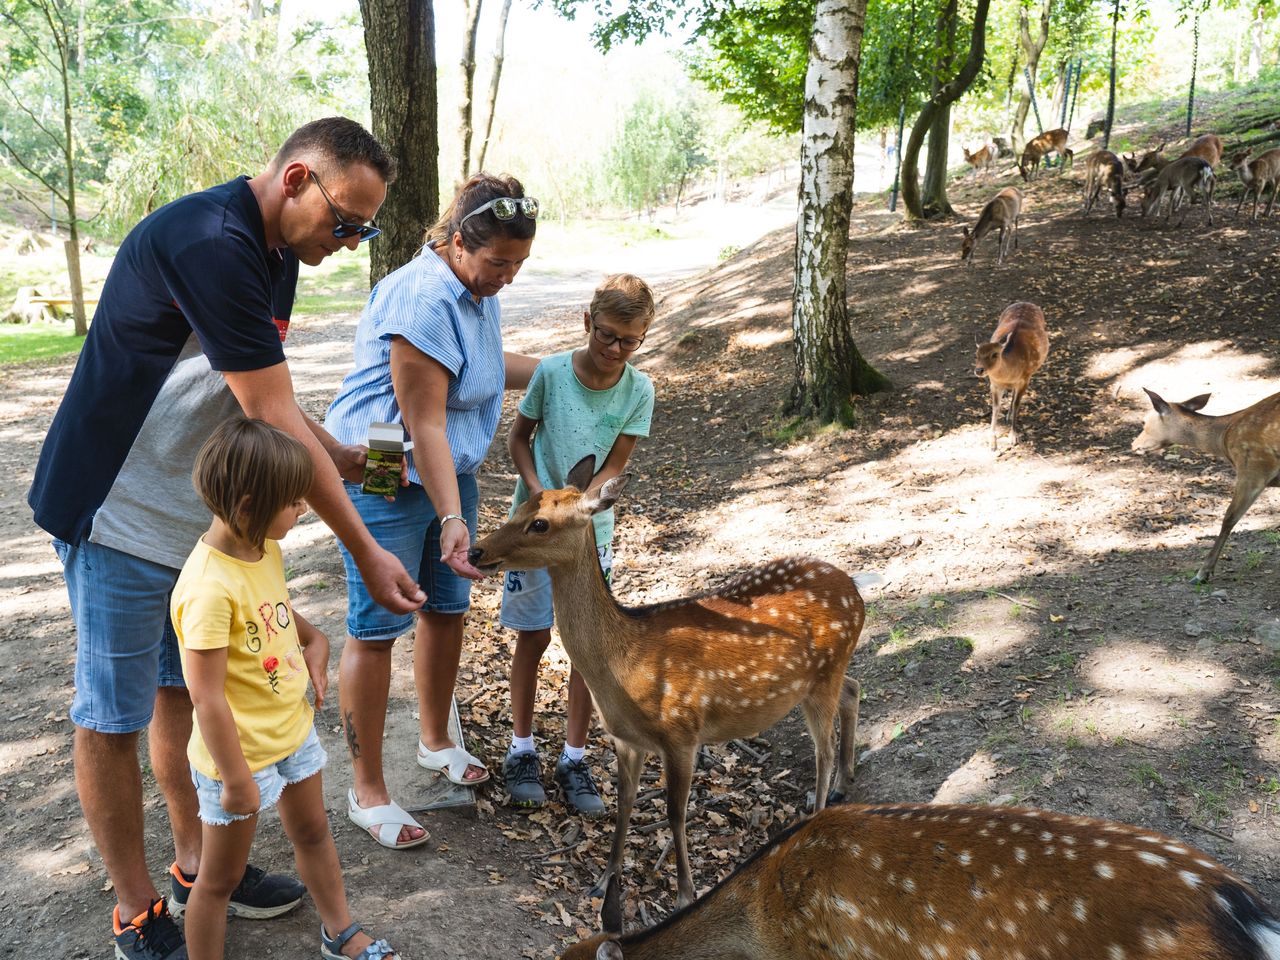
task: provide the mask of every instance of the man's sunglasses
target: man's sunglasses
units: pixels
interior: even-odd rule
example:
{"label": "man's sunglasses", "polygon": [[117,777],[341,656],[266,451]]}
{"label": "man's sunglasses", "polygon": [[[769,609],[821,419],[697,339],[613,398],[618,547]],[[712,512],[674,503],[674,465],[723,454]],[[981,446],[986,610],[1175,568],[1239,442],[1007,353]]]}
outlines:
{"label": "man's sunglasses", "polygon": [[319,189],[338,225],[332,231],[334,237],[342,240],[358,237],[358,242],[365,242],[377,236],[381,233],[380,229],[370,224],[363,224],[355,223],[344,220],[327,190],[312,170],[307,172]]}
{"label": "man's sunglasses", "polygon": [[483,204],[464,216],[460,222],[459,227],[470,218],[487,211],[491,210],[496,219],[505,222],[513,220],[518,210],[526,219],[536,220],[539,213],[539,203],[537,199],[530,197],[513,198],[509,197],[497,197]]}

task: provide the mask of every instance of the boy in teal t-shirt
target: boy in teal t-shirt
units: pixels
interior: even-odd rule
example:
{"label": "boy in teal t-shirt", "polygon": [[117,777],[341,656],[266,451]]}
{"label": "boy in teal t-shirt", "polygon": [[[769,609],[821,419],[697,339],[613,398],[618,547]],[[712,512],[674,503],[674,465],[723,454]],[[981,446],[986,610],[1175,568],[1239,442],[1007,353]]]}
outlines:
{"label": "boy in teal t-shirt", "polygon": [[[638,439],[649,435],[654,395],[651,379],[626,362],[643,341],[655,312],[652,292],[644,281],[627,273],[606,277],[583,316],[587,343],[577,350],[546,357],[536,368],[509,435],[509,449],[519,476],[511,510],[542,489],[561,489],[571,468],[589,454],[600,464],[591,483],[592,487],[622,473]],[[522,807],[539,807],[545,800],[540,764],[531,730],[539,663],[549,641],[554,618],[549,574],[543,569],[507,572],[499,622],[518,632],[510,680],[514,737],[503,769],[511,804]],[[586,816],[603,816],[604,805],[584,756],[592,709],[590,694],[577,670],[570,669],[566,742],[553,774],[570,807]],[[606,581],[611,573],[614,517],[611,509],[594,515],[595,539]]]}

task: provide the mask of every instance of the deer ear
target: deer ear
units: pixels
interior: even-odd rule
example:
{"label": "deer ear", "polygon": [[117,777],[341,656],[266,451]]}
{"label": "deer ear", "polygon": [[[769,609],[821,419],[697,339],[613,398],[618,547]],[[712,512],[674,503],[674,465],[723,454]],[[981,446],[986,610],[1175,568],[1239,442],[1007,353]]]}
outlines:
{"label": "deer ear", "polygon": [[1005,337],[1001,345],[1001,351],[1005,352],[1009,350],[1011,346],[1013,331],[1010,331]]}
{"label": "deer ear", "polygon": [[623,960],[623,955],[621,947],[616,941],[611,940],[603,942],[598,946],[596,954],[596,960]]}
{"label": "deer ear", "polygon": [[595,490],[586,494],[579,505],[581,509],[590,514],[599,513],[612,507],[625,487],[631,476],[628,472],[606,481]]}
{"label": "deer ear", "polygon": [[963,232],[963,236],[967,239],[970,235],[970,229],[966,226],[962,227]]}
{"label": "deer ear", "polygon": [[985,339],[980,331],[975,331],[974,335],[975,341],[975,346],[980,346],[989,341]]}
{"label": "deer ear", "polygon": [[1149,389],[1144,387],[1144,391],[1150,399],[1154,409],[1159,414],[1163,416],[1169,412],[1170,408],[1169,404],[1155,392]]}
{"label": "deer ear", "polygon": [[569,472],[566,478],[566,484],[582,492],[586,492],[595,473],[595,455],[588,455],[579,461]]}
{"label": "deer ear", "polygon": [[[607,934],[620,935],[623,931],[623,914],[621,889],[617,874],[612,874],[607,884],[603,904],[601,910],[601,918],[603,929]],[[618,954],[619,958],[621,954],[620,948]]]}
{"label": "deer ear", "polygon": [[1209,401],[1211,394],[1207,393],[1182,402],[1180,406],[1188,410],[1194,411],[1198,411],[1204,407]]}

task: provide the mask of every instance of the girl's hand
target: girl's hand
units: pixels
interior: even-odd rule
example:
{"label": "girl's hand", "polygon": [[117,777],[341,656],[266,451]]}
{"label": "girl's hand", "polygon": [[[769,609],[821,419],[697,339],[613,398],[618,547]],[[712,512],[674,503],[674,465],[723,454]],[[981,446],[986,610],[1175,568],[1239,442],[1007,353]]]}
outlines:
{"label": "girl's hand", "polygon": [[470,563],[468,556],[470,545],[469,529],[461,520],[451,520],[442,527],[440,540],[441,558],[458,575],[471,580],[482,580],[485,575]]}
{"label": "girl's hand", "polygon": [[261,804],[260,792],[255,780],[250,776],[243,782],[228,780],[224,781],[221,797],[222,808],[228,813],[239,815],[250,815],[255,814],[259,811]]}
{"label": "girl's hand", "polygon": [[321,710],[327,690],[327,669],[330,652],[330,642],[325,634],[315,628],[303,648],[303,656],[314,692],[314,706],[316,711]]}

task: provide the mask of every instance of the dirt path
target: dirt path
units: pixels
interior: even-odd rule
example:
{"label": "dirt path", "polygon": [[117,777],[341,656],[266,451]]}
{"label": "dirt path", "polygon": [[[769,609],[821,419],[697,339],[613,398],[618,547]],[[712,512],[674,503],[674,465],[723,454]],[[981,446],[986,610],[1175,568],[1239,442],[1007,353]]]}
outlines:
{"label": "dirt path", "polygon": [[[618,595],[632,603],[675,596],[764,557],[806,552],[886,576],[853,665],[866,690],[856,800],[1015,801],[1153,826],[1209,850],[1280,902],[1280,856],[1275,817],[1280,788],[1279,496],[1266,494],[1242,522],[1209,590],[1186,584],[1218,524],[1231,483],[1227,467],[1187,451],[1147,460],[1127,451],[1142,413],[1141,384],[1180,399],[1213,388],[1211,411],[1227,411],[1278,389],[1276,246],[1280,223],[1251,226],[1224,215],[1218,226],[1165,230],[1147,223],[1078,217],[1075,189],[1047,176],[1030,188],[1019,253],[998,270],[984,248],[973,271],[958,268],[958,227],[892,230],[877,208],[859,208],[848,259],[858,345],[900,388],[865,405],[858,429],[795,437],[777,412],[789,382],[790,233],[781,230],[718,268],[671,287],[640,362],[658,384],[654,437],[640,445],[618,529]],[[72,636],[58,565],[22,503],[37,449],[71,367],[64,364],[0,373],[0,453],[11,481],[0,494],[2,646],[9,669],[0,676],[0,800],[5,806],[0,922],[11,950],[37,936],[53,957],[106,956],[106,879],[80,820],[69,766]],[[379,850],[346,821],[340,799],[349,781],[331,706],[320,720],[332,757],[325,787],[356,913],[415,958],[549,956],[555,943],[595,928],[590,904],[580,897],[607,852],[608,826],[577,826],[557,803],[528,818],[483,800],[474,820],[446,813],[426,817],[433,843],[405,855]],[[697,880],[705,888],[796,814],[812,774],[811,747],[795,717],[742,748],[718,747],[696,779],[689,831]],[[972,339],[1014,298],[1040,302],[1051,326],[1051,354],[1024,407],[1025,445],[987,450],[985,389],[971,377]],[[496,584],[478,589],[458,696],[475,751],[496,760],[509,733],[505,696],[508,638],[495,629]],[[340,561],[323,526],[307,522],[286,543],[296,604],[339,644],[345,604]],[[291,361],[304,406],[320,415],[349,364],[352,317],[302,319],[291,328]],[[655,919],[671,905],[670,862],[652,872],[669,836],[652,799],[638,808],[628,869],[630,914]],[[315,916],[309,904],[287,919],[263,925],[233,923],[230,957],[293,956],[314,938]],[[569,345],[577,331],[576,302],[512,325],[509,348],[544,353]],[[504,514],[513,476],[499,444],[483,475],[482,529]],[[563,731],[557,696],[566,665],[552,653],[538,719],[540,739],[556,745]],[[412,711],[408,644],[399,645],[393,709]],[[148,812],[156,876],[165,870],[163,811],[152,791]],[[283,867],[287,848],[269,821],[260,832],[255,859]],[[974,216],[987,186],[957,202]]]}

